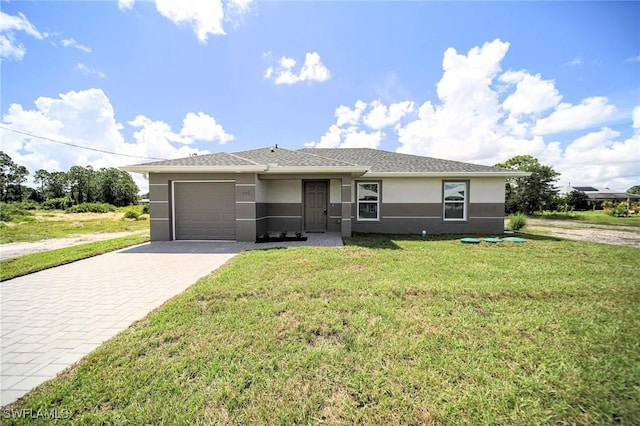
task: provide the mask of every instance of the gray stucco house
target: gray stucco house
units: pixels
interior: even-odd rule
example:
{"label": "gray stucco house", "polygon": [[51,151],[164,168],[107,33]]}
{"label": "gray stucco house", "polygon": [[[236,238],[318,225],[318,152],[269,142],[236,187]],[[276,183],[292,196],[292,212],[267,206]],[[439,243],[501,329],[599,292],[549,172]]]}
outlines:
{"label": "gray stucco house", "polygon": [[473,164],[364,148],[319,149],[313,148],[294,150],[273,147],[232,153],[219,153],[126,166],[123,170],[145,174],[149,181],[150,195],[151,241],[184,240],[222,240],[255,241],[258,236],[268,232],[338,232],[349,237],[353,232],[415,234],[425,230],[430,234],[464,233],[469,234],[501,234],[504,228],[505,178],[529,175],[521,172]]}

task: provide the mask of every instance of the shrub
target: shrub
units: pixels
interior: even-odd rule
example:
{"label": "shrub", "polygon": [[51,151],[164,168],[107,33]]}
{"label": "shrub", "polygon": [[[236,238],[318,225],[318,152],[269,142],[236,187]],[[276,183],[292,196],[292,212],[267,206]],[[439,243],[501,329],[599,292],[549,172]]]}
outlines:
{"label": "shrub", "polygon": [[136,212],[132,210],[131,210],[124,212],[124,218],[127,219],[132,219],[136,220],[139,218],[139,214]]}
{"label": "shrub", "polygon": [[94,213],[104,213],[113,212],[117,210],[116,206],[106,203],[82,203],[66,209],[65,213],[85,213],[89,212]]}
{"label": "shrub", "polygon": [[149,204],[145,204],[143,205],[142,214],[149,214],[149,210],[150,208]]}
{"label": "shrub", "polygon": [[625,216],[625,217],[629,215],[629,210],[626,202],[620,202],[616,204],[613,207],[605,212],[609,215],[612,216],[620,217]]}
{"label": "shrub", "polygon": [[26,200],[19,203],[17,203],[22,209],[27,210],[36,210],[39,208],[40,204],[35,201],[31,200]]}
{"label": "shrub", "polygon": [[72,200],[68,197],[62,197],[60,198],[55,198],[49,199],[42,203],[41,208],[45,210],[52,210],[56,209],[61,210],[65,210],[72,206]]}
{"label": "shrub", "polygon": [[525,228],[527,225],[527,219],[526,215],[519,213],[517,214],[513,214],[509,216],[509,228],[513,231],[518,231]]}
{"label": "shrub", "polygon": [[30,210],[25,209],[22,203],[0,203],[0,221],[6,222],[30,220],[33,214]]}

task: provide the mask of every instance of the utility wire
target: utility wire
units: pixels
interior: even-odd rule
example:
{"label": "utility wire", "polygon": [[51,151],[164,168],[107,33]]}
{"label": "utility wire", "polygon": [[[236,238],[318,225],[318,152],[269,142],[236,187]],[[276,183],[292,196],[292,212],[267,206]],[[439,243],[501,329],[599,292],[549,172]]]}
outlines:
{"label": "utility wire", "polygon": [[0,129],[24,135],[31,137],[40,139],[60,144],[82,149],[98,152],[114,155],[135,158],[155,160],[166,160],[165,158],[161,158],[140,156],[119,153],[93,148],[82,146],[75,144],[61,141],[41,136],[36,135],[26,132],[2,126],[0,126]]}

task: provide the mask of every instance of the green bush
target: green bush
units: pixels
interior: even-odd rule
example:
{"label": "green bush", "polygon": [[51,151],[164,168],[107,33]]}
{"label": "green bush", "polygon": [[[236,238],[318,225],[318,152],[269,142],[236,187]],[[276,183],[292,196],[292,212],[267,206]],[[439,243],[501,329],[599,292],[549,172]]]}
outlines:
{"label": "green bush", "polygon": [[28,210],[20,203],[0,203],[0,221],[6,222],[32,220],[33,212]]}
{"label": "green bush", "polygon": [[82,203],[66,209],[65,213],[85,213],[89,212],[94,213],[104,213],[113,212],[117,210],[116,206],[106,203]]}
{"label": "green bush", "polygon": [[509,216],[509,228],[513,231],[518,231],[525,228],[527,225],[527,219],[526,215],[519,213],[517,214],[513,214]]}
{"label": "green bush", "polygon": [[41,208],[45,210],[66,210],[72,206],[72,200],[68,197],[63,197],[59,198],[54,198],[46,200],[42,203]]}
{"label": "green bush", "polygon": [[39,203],[33,200],[26,200],[19,203],[17,203],[22,209],[27,210],[36,210],[40,207]]}
{"label": "green bush", "polygon": [[145,204],[143,205],[142,214],[149,214],[149,208],[150,208],[149,204]]}
{"label": "green bush", "polygon": [[607,214],[611,216],[622,217],[627,217],[629,214],[629,210],[626,202],[620,202],[616,204],[613,207],[606,211]]}
{"label": "green bush", "polygon": [[127,219],[132,219],[136,220],[139,218],[139,214],[136,212],[132,210],[131,210],[124,212],[124,218]]}

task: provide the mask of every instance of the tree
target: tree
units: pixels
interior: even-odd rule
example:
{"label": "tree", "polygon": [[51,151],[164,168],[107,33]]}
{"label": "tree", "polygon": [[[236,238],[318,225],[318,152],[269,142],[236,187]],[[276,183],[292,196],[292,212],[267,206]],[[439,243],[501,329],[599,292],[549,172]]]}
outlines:
{"label": "tree", "polygon": [[630,194],[640,194],[640,185],[635,185],[628,189],[626,192]]}
{"label": "tree", "polygon": [[576,210],[587,210],[589,205],[589,198],[583,191],[574,190],[566,195],[565,199],[567,206]]}
{"label": "tree", "polygon": [[139,189],[127,171],[125,172],[116,168],[103,168],[98,171],[98,189],[100,200],[117,206],[124,206],[132,204],[136,202]]}
{"label": "tree", "polygon": [[541,211],[549,207],[553,204],[557,191],[554,187],[554,183],[560,174],[552,169],[551,167],[540,164],[536,158],[528,155],[523,155],[514,157],[503,163],[496,164],[495,167],[529,172],[532,174],[527,177],[521,177],[508,179],[506,186],[506,190],[505,209],[507,213],[512,213],[521,212],[530,215],[537,211]]}
{"label": "tree", "polygon": [[63,172],[51,172],[49,178],[48,183],[45,189],[45,199],[58,198],[62,198],[68,195],[69,187],[69,183],[67,173]]}
{"label": "tree", "polygon": [[0,150],[0,200],[5,202],[10,201],[22,201],[25,188],[22,183],[26,181],[26,177],[29,173],[26,167],[15,163],[8,154]]}
{"label": "tree", "polygon": [[67,177],[69,184],[70,195],[75,204],[78,204],[86,202],[95,202],[98,198],[97,172],[90,166],[85,167],[77,166],[73,166],[67,173]]}

